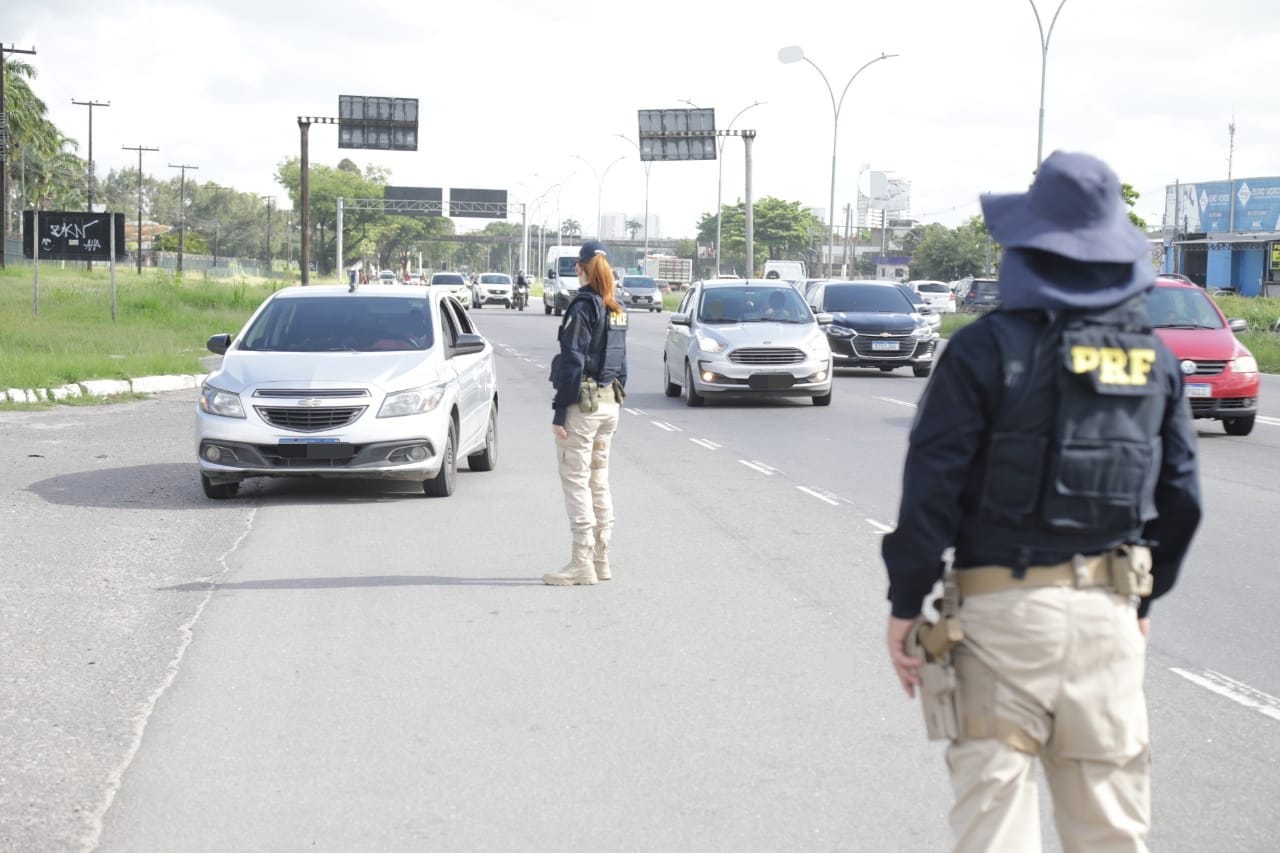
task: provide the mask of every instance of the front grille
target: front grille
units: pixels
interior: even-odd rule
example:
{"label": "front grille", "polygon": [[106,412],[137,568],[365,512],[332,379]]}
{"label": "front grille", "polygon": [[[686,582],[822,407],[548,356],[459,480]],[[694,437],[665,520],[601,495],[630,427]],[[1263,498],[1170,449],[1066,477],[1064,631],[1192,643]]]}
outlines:
{"label": "front grille", "polygon": [[271,398],[277,399],[284,398],[304,399],[309,398],[345,398],[370,397],[368,389],[354,388],[352,389],[260,389],[254,392],[254,397]]}
{"label": "front grille", "polygon": [[[860,337],[852,339],[852,348],[855,355],[860,358],[875,359],[899,359],[912,357],[915,351],[917,340],[910,335],[893,334],[887,337]],[[875,342],[895,341],[899,344],[897,350],[883,350],[874,348]]]}
{"label": "front grille", "polygon": [[323,407],[315,408],[293,407],[276,407],[256,406],[255,410],[263,420],[272,425],[284,429],[297,432],[318,432],[340,428],[352,423],[362,415],[368,406]]}
{"label": "front grille", "polygon": [[1216,375],[1221,373],[1225,370],[1227,363],[1225,360],[1195,360],[1196,369],[1194,375]]}
{"label": "front grille", "polygon": [[729,361],[737,364],[760,365],[784,365],[801,363],[806,359],[802,350],[792,348],[754,347],[746,347],[733,350],[729,355]]}

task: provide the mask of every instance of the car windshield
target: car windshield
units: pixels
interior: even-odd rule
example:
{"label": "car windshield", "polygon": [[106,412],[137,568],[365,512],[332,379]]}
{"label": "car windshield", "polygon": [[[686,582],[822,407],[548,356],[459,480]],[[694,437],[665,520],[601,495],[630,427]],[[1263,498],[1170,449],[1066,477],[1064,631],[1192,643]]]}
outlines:
{"label": "car windshield", "polygon": [[895,287],[870,284],[860,285],[828,285],[824,292],[822,310],[828,312],[871,313],[913,313],[914,306],[903,293]]}
{"label": "car windshield", "polygon": [[914,305],[921,306],[926,304],[921,295],[906,285],[897,285],[899,291],[911,301]]}
{"label": "car windshield", "polygon": [[746,322],[771,322],[804,323],[813,321],[813,316],[794,288],[788,285],[780,286],[766,286],[718,287],[708,288],[702,293],[698,318],[700,322],[711,324],[722,324]]}
{"label": "car windshield", "polygon": [[972,290],[975,294],[987,296],[998,296],[999,292],[998,282],[995,280],[975,280],[972,286]]}
{"label": "car windshield", "polygon": [[623,286],[628,288],[641,289],[652,289],[657,287],[656,281],[649,277],[640,277],[630,276],[623,279]]}
{"label": "car windshield", "polygon": [[461,285],[465,283],[463,276],[459,274],[438,274],[432,275],[431,282],[432,285]]}
{"label": "car windshield", "polygon": [[577,257],[562,257],[558,259],[557,270],[559,276],[564,277],[573,277],[577,275],[576,271]]}
{"label": "car windshield", "polygon": [[511,278],[504,274],[482,274],[479,278],[479,283],[484,284],[511,284]]}
{"label": "car windshield", "polygon": [[915,286],[917,290],[922,293],[937,293],[942,294],[949,293],[950,289],[946,284],[940,283],[921,283]]}
{"label": "car windshield", "polygon": [[274,299],[257,317],[245,333],[240,349],[247,351],[301,352],[428,350],[433,344],[433,333],[427,298],[400,298],[392,299],[343,294],[330,297]]}
{"label": "car windshield", "polygon": [[1148,296],[1149,319],[1154,328],[1216,329],[1223,328],[1222,320],[1207,294],[1198,288],[1168,287],[1153,287]]}

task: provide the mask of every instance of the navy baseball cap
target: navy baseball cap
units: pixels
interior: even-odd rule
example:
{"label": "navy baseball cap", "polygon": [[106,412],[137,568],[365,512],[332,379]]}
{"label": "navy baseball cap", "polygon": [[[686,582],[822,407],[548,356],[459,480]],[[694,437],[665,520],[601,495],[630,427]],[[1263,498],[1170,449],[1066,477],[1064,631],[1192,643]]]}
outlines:
{"label": "navy baseball cap", "polygon": [[589,240],[582,245],[579,252],[579,263],[585,266],[597,255],[607,255],[606,247],[601,242],[593,240]]}

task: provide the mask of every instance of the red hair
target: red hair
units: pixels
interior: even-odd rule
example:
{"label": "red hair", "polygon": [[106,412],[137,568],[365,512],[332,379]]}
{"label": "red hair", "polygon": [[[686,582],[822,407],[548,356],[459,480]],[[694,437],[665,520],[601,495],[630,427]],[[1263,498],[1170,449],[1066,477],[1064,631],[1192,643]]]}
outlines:
{"label": "red hair", "polygon": [[616,300],[614,295],[615,287],[615,282],[612,268],[604,253],[596,253],[585,266],[579,261],[578,265],[582,267],[587,285],[600,296],[608,310],[613,313],[622,313],[623,309]]}

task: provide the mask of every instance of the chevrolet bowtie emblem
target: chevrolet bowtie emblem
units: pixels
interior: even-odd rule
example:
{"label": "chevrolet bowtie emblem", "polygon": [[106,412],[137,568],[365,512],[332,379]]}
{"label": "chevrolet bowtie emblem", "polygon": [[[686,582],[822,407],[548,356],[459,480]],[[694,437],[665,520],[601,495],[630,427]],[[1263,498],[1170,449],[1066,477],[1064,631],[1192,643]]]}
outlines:
{"label": "chevrolet bowtie emblem", "polygon": [[322,405],[322,401],[315,398],[300,399],[297,404],[300,407],[306,407],[310,408],[317,407]]}

